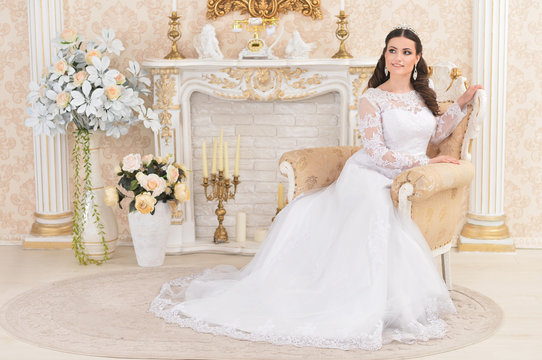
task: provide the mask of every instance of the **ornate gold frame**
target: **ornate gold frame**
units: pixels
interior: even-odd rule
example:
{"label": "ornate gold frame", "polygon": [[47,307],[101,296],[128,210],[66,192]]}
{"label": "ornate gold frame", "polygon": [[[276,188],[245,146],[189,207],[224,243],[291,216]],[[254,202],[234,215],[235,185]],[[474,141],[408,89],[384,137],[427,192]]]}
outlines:
{"label": "ornate gold frame", "polygon": [[277,18],[279,13],[288,13],[288,11],[296,11],[301,12],[304,16],[309,16],[313,19],[321,19],[322,17],[320,6],[320,0],[208,0],[207,5],[207,18],[215,20],[219,17],[223,16],[232,11],[240,11],[242,15],[248,13],[251,17],[272,18]]}

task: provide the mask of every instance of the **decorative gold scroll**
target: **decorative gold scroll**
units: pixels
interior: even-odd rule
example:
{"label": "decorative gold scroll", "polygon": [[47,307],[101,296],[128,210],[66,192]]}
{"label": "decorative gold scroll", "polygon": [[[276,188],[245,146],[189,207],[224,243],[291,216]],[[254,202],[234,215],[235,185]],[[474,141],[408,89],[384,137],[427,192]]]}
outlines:
{"label": "decorative gold scroll", "polygon": [[239,11],[243,14],[248,14],[252,17],[271,18],[277,18],[279,13],[285,14],[289,11],[301,12],[304,16],[309,16],[313,19],[321,19],[322,17],[320,6],[320,0],[208,0],[207,7],[207,18],[215,20],[219,17],[223,16],[233,11]]}

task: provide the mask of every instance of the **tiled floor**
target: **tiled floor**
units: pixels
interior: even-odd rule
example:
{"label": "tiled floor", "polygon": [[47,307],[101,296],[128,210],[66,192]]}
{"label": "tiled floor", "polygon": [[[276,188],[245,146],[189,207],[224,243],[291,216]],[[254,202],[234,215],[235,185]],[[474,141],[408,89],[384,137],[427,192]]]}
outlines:
{"label": "tiled floor", "polygon": [[[504,309],[504,322],[495,335],[485,341],[455,351],[427,357],[422,359],[464,360],[475,359],[510,360],[529,360],[542,359],[542,250],[518,250],[516,254],[472,253],[458,253],[453,251],[452,258],[453,282],[480,292],[495,300]],[[137,267],[132,247],[120,247],[115,258],[104,266],[78,266],[71,250],[24,250],[19,246],[0,246],[0,306],[16,295],[39,285],[58,280],[81,275]],[[104,359],[58,352],[42,348],[17,340],[0,328],[0,359],[5,360],[63,360]],[[195,255],[170,256],[166,257],[166,265],[207,266],[224,263],[242,266],[252,258],[243,256],[230,255],[194,254]]]}

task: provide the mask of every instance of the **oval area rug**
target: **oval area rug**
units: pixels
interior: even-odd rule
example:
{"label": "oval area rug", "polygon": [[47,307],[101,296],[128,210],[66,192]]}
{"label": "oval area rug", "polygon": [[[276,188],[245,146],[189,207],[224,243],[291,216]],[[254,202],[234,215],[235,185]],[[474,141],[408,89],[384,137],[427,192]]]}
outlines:
{"label": "oval area rug", "polygon": [[273,345],[266,343],[237,340],[226,337],[200,333],[165,322],[147,311],[151,302],[165,281],[199,272],[203,269],[172,266],[166,267],[120,271],[81,277],[55,282],[26,292],[9,301],[0,311],[0,324],[8,331],[21,340],[43,347],[59,351],[86,355],[123,358],[164,359],[313,359],[317,358],[372,359],[412,358],[454,350],[483,340],[492,335],[501,323],[502,311],[496,303],[484,295],[457,285],[451,294],[458,313],[447,318],[449,329],[445,338],[410,345],[394,342],[383,346],[381,350],[371,352],[363,350],[343,350]]}

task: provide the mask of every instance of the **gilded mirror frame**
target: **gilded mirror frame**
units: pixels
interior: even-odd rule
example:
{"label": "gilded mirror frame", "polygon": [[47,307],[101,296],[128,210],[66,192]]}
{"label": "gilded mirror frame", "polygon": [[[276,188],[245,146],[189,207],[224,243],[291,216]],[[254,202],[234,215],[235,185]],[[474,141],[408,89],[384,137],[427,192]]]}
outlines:
{"label": "gilded mirror frame", "polygon": [[279,13],[287,14],[289,11],[300,12],[305,16],[310,16],[313,20],[322,18],[320,4],[321,0],[208,0],[207,5],[207,18],[215,20],[219,17],[223,16],[233,11],[239,11],[243,14],[249,14],[250,17],[273,18],[278,18]]}

